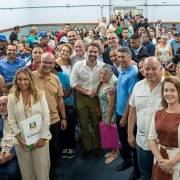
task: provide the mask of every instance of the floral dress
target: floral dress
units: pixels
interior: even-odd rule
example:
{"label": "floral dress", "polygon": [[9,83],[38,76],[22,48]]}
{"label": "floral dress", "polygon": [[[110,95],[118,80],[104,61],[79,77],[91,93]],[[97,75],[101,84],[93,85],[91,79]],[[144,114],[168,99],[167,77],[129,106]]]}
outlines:
{"label": "floral dress", "polygon": [[[114,87],[114,82],[112,82],[108,83],[100,92],[100,88],[98,91],[98,96],[100,104],[100,107],[102,115],[102,121],[105,122],[106,120],[106,119],[108,112],[108,98],[107,89],[110,87]],[[116,106],[114,106],[114,108],[111,118],[111,123],[115,123],[116,121]]]}

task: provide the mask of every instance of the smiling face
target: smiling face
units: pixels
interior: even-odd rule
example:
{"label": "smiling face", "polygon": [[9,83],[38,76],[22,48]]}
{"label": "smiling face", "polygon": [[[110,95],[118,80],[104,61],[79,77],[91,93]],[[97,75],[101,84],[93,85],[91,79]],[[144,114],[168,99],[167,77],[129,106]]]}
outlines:
{"label": "smiling face", "polygon": [[143,67],[144,61],[140,61],[138,64],[138,69],[140,73],[144,76],[144,71]]}
{"label": "smiling face", "polygon": [[32,57],[33,61],[39,63],[41,61],[41,57],[44,52],[42,48],[39,47],[35,47],[32,52]]}
{"label": "smiling face", "polygon": [[102,69],[100,73],[100,78],[101,82],[105,83],[109,81],[111,79],[111,75],[106,69]]}
{"label": "smiling face", "polygon": [[20,72],[17,76],[17,83],[18,87],[22,90],[28,90],[30,85],[29,79],[26,73],[24,72]]}
{"label": "smiling face", "polygon": [[17,51],[17,47],[14,45],[8,45],[6,53],[7,53],[7,55],[8,59],[12,61],[13,60],[15,60]]}
{"label": "smiling face", "polygon": [[129,67],[131,63],[131,59],[129,55],[125,52],[118,52],[118,59],[123,70],[125,70]]}
{"label": "smiling face", "polygon": [[74,45],[75,41],[78,39],[77,34],[75,31],[69,31],[67,34],[67,38],[70,44]]}
{"label": "smiling face", "polygon": [[118,60],[118,55],[117,50],[112,50],[114,51],[110,51],[110,59],[115,65],[119,67],[120,63],[119,58]]}
{"label": "smiling face", "polygon": [[96,61],[99,54],[98,49],[98,47],[93,46],[89,46],[87,51],[88,59],[91,63]]}
{"label": "smiling face", "polygon": [[4,97],[0,97],[0,114],[4,116],[7,115],[8,111],[7,113],[7,106],[8,98],[3,96]]}
{"label": "smiling face", "polygon": [[86,48],[83,42],[81,41],[83,40],[77,40],[74,45],[74,48],[76,52],[76,55],[79,57],[83,56],[85,53]]}
{"label": "smiling face", "polygon": [[112,48],[117,47],[115,46],[119,46],[118,45],[119,40],[116,34],[112,32],[113,33],[108,33],[107,37],[108,45]]}
{"label": "smiling face", "polygon": [[66,46],[62,47],[62,48],[60,52],[60,54],[61,58],[65,59],[69,59],[70,57],[70,49]]}

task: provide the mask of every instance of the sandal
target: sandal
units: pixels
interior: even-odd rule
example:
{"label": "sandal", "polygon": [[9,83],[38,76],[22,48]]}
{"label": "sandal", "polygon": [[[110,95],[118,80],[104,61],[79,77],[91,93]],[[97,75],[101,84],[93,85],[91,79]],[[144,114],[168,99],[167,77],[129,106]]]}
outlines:
{"label": "sandal", "polygon": [[111,154],[109,151],[107,154],[106,152],[105,158],[108,158]]}
{"label": "sandal", "polygon": [[112,162],[117,158],[117,154],[113,155],[114,154],[110,154],[110,155],[105,161],[106,164],[108,164]]}

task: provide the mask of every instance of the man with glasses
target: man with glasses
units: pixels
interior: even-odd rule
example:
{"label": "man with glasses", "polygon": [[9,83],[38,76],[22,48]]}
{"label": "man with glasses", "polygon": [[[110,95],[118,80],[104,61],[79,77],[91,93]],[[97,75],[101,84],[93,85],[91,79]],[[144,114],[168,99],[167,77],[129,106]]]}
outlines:
{"label": "man with glasses", "polygon": [[15,39],[17,42],[18,39],[18,35],[17,35],[20,31],[20,27],[19,26],[15,26],[14,28],[14,32],[13,30],[11,34],[10,33],[9,39],[11,42],[12,44]]}
{"label": "man with glasses", "polygon": [[[50,180],[59,180],[59,178],[55,170],[56,166],[56,162],[58,158],[58,148],[57,150],[58,143],[58,139],[59,127],[63,130],[65,130],[67,126],[65,110],[63,98],[63,93],[62,86],[58,78],[55,74],[51,73],[55,65],[55,58],[53,54],[49,53],[43,53],[41,57],[41,63],[39,69],[33,72],[36,87],[41,90],[45,92],[45,94],[48,104],[50,112],[50,118],[51,122],[50,131],[52,135],[52,140],[51,138],[49,146],[50,150],[50,158],[51,162],[50,173]],[[59,112],[61,117],[60,119],[59,114]]]}

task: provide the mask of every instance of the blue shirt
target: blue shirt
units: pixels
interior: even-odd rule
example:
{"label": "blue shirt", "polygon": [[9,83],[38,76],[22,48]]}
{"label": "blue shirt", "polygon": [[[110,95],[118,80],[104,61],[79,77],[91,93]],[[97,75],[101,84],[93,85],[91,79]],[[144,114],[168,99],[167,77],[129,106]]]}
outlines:
{"label": "blue shirt", "polygon": [[148,53],[150,57],[151,56],[154,56],[155,52],[155,47],[153,43],[149,40],[145,45],[143,42],[144,47]]}
{"label": "blue shirt", "polygon": [[124,38],[123,38],[121,39],[120,39],[119,43],[121,46],[125,46],[131,48],[130,42],[129,38],[125,43]]}
{"label": "blue shirt", "polygon": [[173,51],[174,56],[175,55],[177,50],[180,46],[180,42],[179,42],[175,40],[174,39],[171,43],[171,44]]}
{"label": "blue shirt", "polygon": [[15,62],[10,63],[12,62],[9,62],[7,58],[2,59],[0,62],[0,76],[1,74],[4,78],[6,83],[13,82],[14,76],[16,72],[19,68],[24,67],[26,64],[25,60],[24,60],[20,58],[16,57],[14,61]]}
{"label": "blue shirt", "polygon": [[19,51],[16,55],[16,57],[18,57],[22,59],[24,59],[28,58],[31,54],[27,52],[26,52],[22,54],[21,55]]}
{"label": "blue shirt", "polygon": [[[67,74],[63,72],[58,72],[57,76],[59,77],[61,83],[63,88],[67,88],[65,89],[68,90],[72,89],[70,86],[70,79],[68,75],[69,74]],[[72,104],[74,107],[74,104],[73,100],[71,96],[68,96],[65,100],[64,98],[64,102],[68,102]]]}
{"label": "blue shirt", "polygon": [[103,59],[103,57],[102,56],[98,56],[97,59],[98,60],[102,62],[104,62]]}
{"label": "blue shirt", "polygon": [[132,64],[129,68],[124,71],[123,70],[123,69],[121,70],[118,78],[117,89],[117,113],[122,116],[123,116],[125,111],[127,102],[128,102],[129,94],[132,94],[133,89],[136,83],[139,81],[138,76],[138,72],[137,68],[133,65]]}

